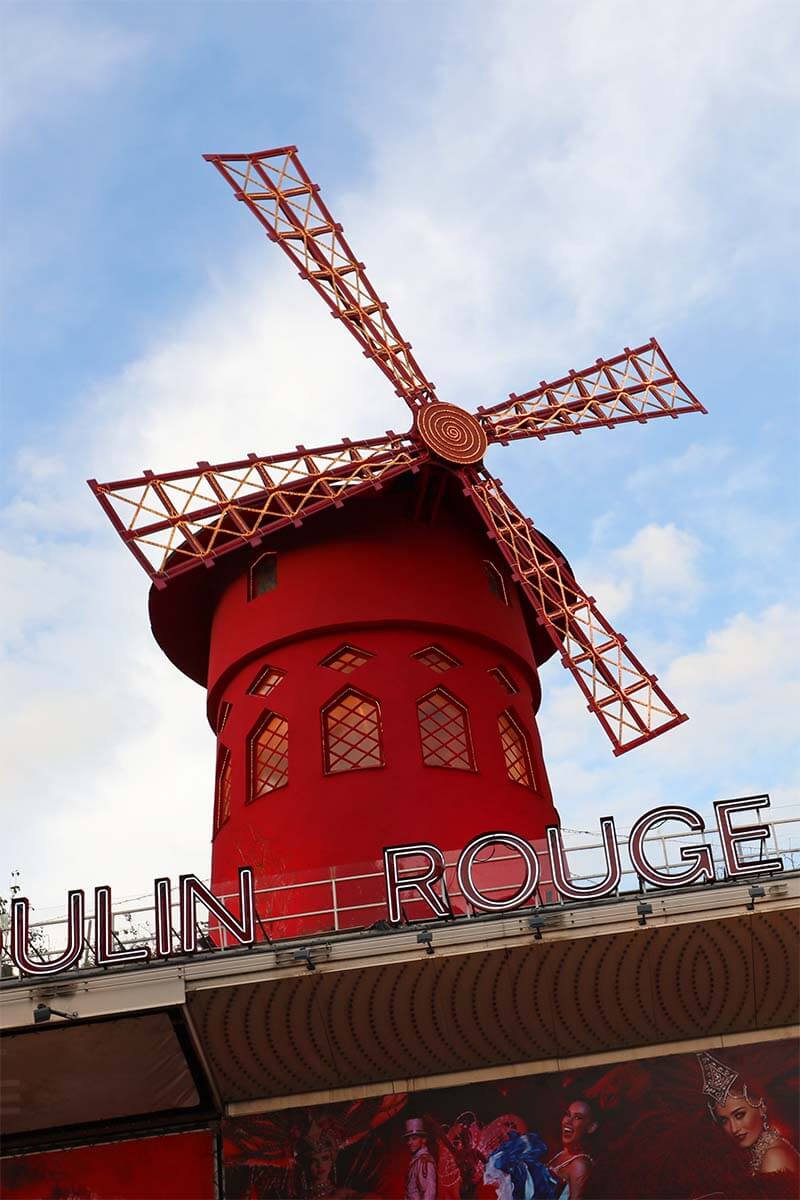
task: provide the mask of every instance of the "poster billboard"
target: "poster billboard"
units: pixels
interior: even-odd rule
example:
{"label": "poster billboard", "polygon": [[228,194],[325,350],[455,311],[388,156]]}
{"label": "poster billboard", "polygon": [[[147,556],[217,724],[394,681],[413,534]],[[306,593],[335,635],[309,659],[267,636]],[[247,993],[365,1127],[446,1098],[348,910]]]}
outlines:
{"label": "poster billboard", "polygon": [[4,1200],[165,1200],[215,1200],[218,1194],[214,1133],[204,1130],[85,1146],[0,1159],[0,1194]]}
{"label": "poster billboard", "polygon": [[676,1200],[705,1197],[796,1197],[799,1183],[798,1046],[794,1042],[776,1041],[709,1051],[629,1061],[551,1074],[521,1075],[439,1089],[253,1115],[223,1122],[223,1165],[226,1200],[250,1200],[254,1197],[377,1197],[407,1200],[531,1200],[546,1196],[590,1200]]}

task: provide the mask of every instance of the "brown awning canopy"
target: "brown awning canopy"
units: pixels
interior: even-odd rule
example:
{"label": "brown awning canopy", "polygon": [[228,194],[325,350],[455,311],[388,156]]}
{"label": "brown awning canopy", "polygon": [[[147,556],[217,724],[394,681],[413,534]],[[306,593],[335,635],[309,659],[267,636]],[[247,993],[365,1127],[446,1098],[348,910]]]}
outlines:
{"label": "brown awning canopy", "polygon": [[191,993],[188,1005],[222,1096],[226,1102],[323,1091],[366,1082],[402,1080],[537,1060],[553,1062],[626,1049],[788,1025],[798,1019],[797,913],[778,912],[555,941],[526,939],[524,944],[491,949],[479,941],[457,953],[420,953],[400,961],[342,971],[314,971],[283,982],[258,981]]}
{"label": "brown awning canopy", "polygon": [[[3,1080],[7,1083],[2,1125],[6,1136],[23,1132],[138,1116],[198,1106],[201,1100],[171,1018],[165,1013],[158,1013],[72,1024],[56,1024],[6,1036],[0,1044]],[[13,1098],[8,1085],[14,1081]]]}

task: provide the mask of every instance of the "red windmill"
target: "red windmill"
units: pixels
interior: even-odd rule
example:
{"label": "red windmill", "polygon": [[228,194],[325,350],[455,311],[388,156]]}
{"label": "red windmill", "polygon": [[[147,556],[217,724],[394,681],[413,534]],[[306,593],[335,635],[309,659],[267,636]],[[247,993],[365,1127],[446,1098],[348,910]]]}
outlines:
{"label": "red windmill", "polygon": [[540,698],[537,667],[558,650],[619,755],[686,720],[580,586],[559,550],[521,513],[481,462],[488,445],[705,410],[676,374],[655,340],[472,414],[439,399],[291,146],[252,154],[206,156],[394,387],[414,416],[410,432],[235,461],[90,485],[121,537],[151,578],[150,613],[155,637],[173,662],[208,689],[208,715],[218,739],[212,878],[218,887],[247,861],[275,874],[376,859],[384,845],[425,839],[454,848],[496,824],[533,839],[556,820],[534,717]]}

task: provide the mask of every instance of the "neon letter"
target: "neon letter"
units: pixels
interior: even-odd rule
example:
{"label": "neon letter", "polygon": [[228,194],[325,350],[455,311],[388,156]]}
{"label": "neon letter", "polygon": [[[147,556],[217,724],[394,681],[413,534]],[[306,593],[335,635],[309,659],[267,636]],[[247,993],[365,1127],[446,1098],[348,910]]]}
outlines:
{"label": "neon letter", "polygon": [[667,820],[679,821],[686,824],[692,832],[704,832],[705,826],[702,817],[692,809],[681,806],[665,806],[651,810],[638,819],[632,828],[629,840],[629,852],[634,868],[639,876],[651,884],[663,888],[675,888],[695,882],[703,882],[714,879],[714,867],[711,849],[707,843],[698,846],[680,847],[680,859],[691,864],[686,870],[674,873],[667,873],[651,864],[645,854],[644,839],[654,825]]}
{"label": "neon letter", "polygon": [[[497,832],[476,836],[463,850],[456,865],[459,887],[466,900],[475,908],[482,911],[501,912],[521,907],[535,891],[539,877],[539,862],[533,847],[524,839],[512,833]],[[503,845],[518,852],[525,865],[525,879],[513,896],[502,899],[490,898],[478,890],[473,878],[473,867],[478,853],[488,845]]]}
{"label": "neon letter", "polygon": [[199,900],[236,941],[243,945],[251,945],[255,940],[255,907],[252,867],[240,867],[239,872],[239,905],[241,920],[237,920],[217,897],[194,875],[181,875],[180,883],[181,946],[184,953],[194,953],[197,947],[196,906]]}
{"label": "neon letter", "polygon": [[160,957],[168,957],[172,951],[171,900],[171,882],[169,877],[160,877],[154,881],[155,933],[155,954]]}
{"label": "neon letter", "polygon": [[[451,917],[451,913],[443,878],[445,867],[444,856],[436,845],[422,843],[384,848],[384,868],[389,922],[397,924],[402,917],[400,899],[401,893],[411,891],[417,892],[421,898],[427,902],[436,917]],[[422,874],[400,876],[399,860],[405,857],[422,857],[428,862]],[[438,894],[432,885],[442,878],[442,895]]]}
{"label": "neon letter", "polygon": [[756,874],[780,872],[784,870],[783,858],[759,859],[749,863],[744,863],[739,859],[738,846],[740,842],[759,840],[764,841],[770,836],[770,828],[766,825],[732,828],[730,822],[730,815],[736,812],[770,807],[769,796],[764,795],[733,800],[719,801],[714,804],[727,876],[731,878]]}
{"label": "neon letter", "polygon": [[11,900],[11,941],[10,952],[13,963],[24,973],[37,976],[48,976],[67,970],[77,964],[83,945],[83,934],[85,907],[83,890],[68,891],[67,908],[67,946],[59,957],[48,961],[34,960],[29,953],[30,906],[28,899],[19,896]]}
{"label": "neon letter", "polygon": [[111,905],[111,888],[106,885],[95,887],[95,924],[96,928],[95,947],[95,961],[98,966],[106,966],[134,961],[149,960],[151,951],[148,946],[137,947],[126,950],[119,946],[115,948],[113,944],[115,938]]}
{"label": "neon letter", "polygon": [[578,887],[572,882],[567,862],[560,827],[550,825],[546,830],[547,841],[554,883],[557,890],[563,897],[571,899],[593,899],[603,897],[616,891],[620,883],[622,871],[614,821],[614,817],[602,817],[600,821],[601,835],[605,851],[606,869],[605,877],[599,883]]}

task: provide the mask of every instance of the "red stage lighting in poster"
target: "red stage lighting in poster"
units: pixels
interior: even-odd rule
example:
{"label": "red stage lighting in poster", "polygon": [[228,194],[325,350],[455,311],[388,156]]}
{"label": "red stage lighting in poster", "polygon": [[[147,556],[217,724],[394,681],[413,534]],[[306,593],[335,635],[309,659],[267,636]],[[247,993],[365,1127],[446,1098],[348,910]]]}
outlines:
{"label": "red stage lighting in poster", "polygon": [[224,1122],[223,1157],[226,1200],[277,1197],[397,1197],[406,1200],[526,1200],[569,1195],[570,1200],[691,1200],[713,1196],[734,1200],[757,1197],[797,1197],[800,1178],[798,1111],[798,1045],[787,1040],[712,1050],[710,1057],[691,1054],[628,1061],[556,1074],[519,1076],[455,1087],[260,1114]]}

